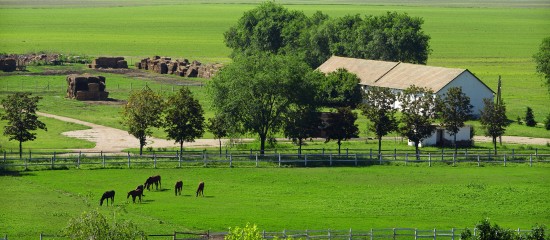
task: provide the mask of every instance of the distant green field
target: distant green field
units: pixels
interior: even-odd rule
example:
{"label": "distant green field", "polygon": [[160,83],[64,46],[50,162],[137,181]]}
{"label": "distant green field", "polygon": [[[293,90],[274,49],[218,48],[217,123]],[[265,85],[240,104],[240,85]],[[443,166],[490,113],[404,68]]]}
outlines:
{"label": "distant green field", "polygon": [[[21,176],[0,176],[2,186],[0,220],[0,234],[8,234],[8,239],[36,239],[41,232],[53,234],[63,228],[71,217],[78,216],[82,212],[97,208],[109,218],[109,222],[130,219],[149,234],[171,233],[175,231],[195,230],[226,231],[229,226],[243,226],[248,222],[257,224],[260,229],[279,231],[286,229],[300,230],[311,229],[368,230],[375,228],[406,227],[424,229],[472,228],[477,222],[487,217],[505,228],[526,229],[538,223],[547,225],[550,221],[550,205],[547,198],[550,194],[550,169],[545,165],[533,167],[519,166],[499,167],[414,167],[380,166],[357,168],[338,167],[333,168],[218,168],[148,169],[70,170],[21,172]],[[156,174],[162,175],[162,191],[146,191],[143,204],[127,203],[126,193],[144,182],[146,177]],[[99,207],[99,198],[103,192],[112,189],[116,191],[115,205]],[[205,197],[195,198],[194,191],[199,181],[205,181]],[[173,185],[180,178],[184,183],[182,196],[175,197]]]}

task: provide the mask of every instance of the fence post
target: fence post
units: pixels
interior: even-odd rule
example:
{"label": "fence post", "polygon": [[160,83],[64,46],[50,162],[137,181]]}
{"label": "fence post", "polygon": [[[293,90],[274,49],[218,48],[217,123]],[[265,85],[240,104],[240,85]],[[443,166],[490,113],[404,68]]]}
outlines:
{"label": "fence post", "polygon": [[406,156],[405,161],[408,162],[408,153],[406,153],[405,156],[405,158]]}
{"label": "fence post", "polygon": [[359,166],[358,165],[357,153],[353,154],[355,155],[355,166]]}
{"label": "fence post", "polygon": [[352,240],[353,235],[352,232],[352,228],[350,228],[349,235],[349,240]]}
{"label": "fence post", "polygon": [[256,152],[255,154],[256,166],[257,168],[258,166],[258,153]]}
{"label": "fence post", "polygon": [[478,167],[480,166],[480,156],[478,153],[477,157]]}
{"label": "fence post", "polygon": [[281,155],[279,152],[278,157],[279,168],[280,166],[281,168]]}
{"label": "fence post", "polygon": [[230,155],[229,162],[229,167],[232,168],[232,155]]}
{"label": "fence post", "polygon": [[442,148],[441,155],[441,160],[444,161],[444,148]]}
{"label": "fence post", "polygon": [[530,167],[532,167],[532,154],[530,154],[530,158],[529,159],[530,163]]}
{"label": "fence post", "polygon": [[305,154],[304,159],[304,163],[307,168],[307,154]]}
{"label": "fence post", "polygon": [[380,153],[379,158],[379,165],[382,165],[382,156]]}
{"label": "fence post", "polygon": [[207,151],[205,150],[203,150],[203,158],[205,168],[207,165],[207,161],[205,152]]}
{"label": "fence post", "polygon": [[54,150],[53,156],[51,162],[51,169],[54,169],[54,164],[56,157],[56,153]]}
{"label": "fence post", "polygon": [[431,153],[428,153],[429,167],[433,166],[432,165],[431,160]]}
{"label": "fence post", "polygon": [[27,161],[28,163],[27,159],[24,159],[25,170],[28,170]]}
{"label": "fence post", "polygon": [[157,167],[157,160],[155,152],[153,152],[154,166],[155,170]]}
{"label": "fence post", "polygon": [[42,240],[43,238],[43,233],[40,233],[40,238],[38,239]]}
{"label": "fence post", "polygon": [[468,150],[466,147],[465,151],[465,155],[464,153],[466,159],[468,156]]}
{"label": "fence post", "polygon": [[32,154],[30,149],[29,152],[29,161],[32,161]]}
{"label": "fence post", "polygon": [[415,238],[413,239],[417,240],[418,238],[418,233],[416,227],[415,230]]}
{"label": "fence post", "polygon": [[538,148],[535,148],[535,156],[538,157]]}
{"label": "fence post", "polygon": [[102,159],[104,167],[105,165],[105,159],[106,159],[105,155],[102,154]]}
{"label": "fence post", "polygon": [[506,166],[506,154],[504,154],[504,166]]}
{"label": "fence post", "polygon": [[370,239],[373,240],[373,230],[371,227],[370,234]]}
{"label": "fence post", "polygon": [[437,238],[437,232],[435,227],[433,232],[434,234],[434,240]]}
{"label": "fence post", "polygon": [[452,228],[452,240],[456,239],[455,238],[455,230],[456,229]]}
{"label": "fence post", "polygon": [[330,167],[331,165],[332,167],[332,154],[333,153],[329,154]]}
{"label": "fence post", "polygon": [[331,231],[332,230],[328,229],[328,239],[330,240],[331,238]]}
{"label": "fence post", "polygon": [[[129,151],[128,151],[127,155],[128,161],[128,168],[132,167],[131,166],[131,159]],[[105,163],[103,160],[103,167],[105,167]]]}
{"label": "fence post", "polygon": [[81,156],[81,151],[79,151],[79,153],[77,161],[77,167],[79,170],[80,166]]}

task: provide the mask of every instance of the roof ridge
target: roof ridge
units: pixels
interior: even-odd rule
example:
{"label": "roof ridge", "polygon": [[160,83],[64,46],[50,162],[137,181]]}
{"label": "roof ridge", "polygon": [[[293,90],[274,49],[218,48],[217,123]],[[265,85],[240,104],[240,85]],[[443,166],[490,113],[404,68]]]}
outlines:
{"label": "roof ridge", "polygon": [[396,64],[385,73],[383,74],[378,78],[373,82],[375,83],[381,79],[385,76],[390,72],[402,62],[397,62]]}

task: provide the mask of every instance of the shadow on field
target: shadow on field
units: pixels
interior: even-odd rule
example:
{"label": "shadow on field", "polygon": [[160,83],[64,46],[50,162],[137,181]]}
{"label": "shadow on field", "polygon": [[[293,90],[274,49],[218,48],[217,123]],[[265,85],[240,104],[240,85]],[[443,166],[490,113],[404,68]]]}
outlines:
{"label": "shadow on field", "polygon": [[14,171],[10,170],[0,169],[0,176],[10,176],[15,177],[30,176],[34,176],[35,174],[29,171]]}

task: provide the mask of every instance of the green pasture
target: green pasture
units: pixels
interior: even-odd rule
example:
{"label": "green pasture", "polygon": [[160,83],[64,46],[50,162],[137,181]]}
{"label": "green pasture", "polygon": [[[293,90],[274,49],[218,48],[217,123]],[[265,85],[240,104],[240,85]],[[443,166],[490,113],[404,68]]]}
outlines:
{"label": "green pasture", "polygon": [[[198,168],[166,169],[115,169],[32,171],[14,173],[6,172],[0,178],[3,188],[0,201],[3,207],[0,213],[0,232],[8,234],[9,239],[36,239],[41,232],[55,234],[67,224],[68,220],[84,211],[98,209],[111,221],[132,220],[149,234],[170,233],[174,231],[226,231],[229,226],[243,226],[248,222],[257,224],[260,229],[279,231],[286,229],[301,230],[341,229],[368,230],[376,228],[409,227],[423,229],[471,228],[480,220],[486,218],[506,228],[529,228],[538,223],[548,225],[550,205],[546,198],[550,193],[549,168],[545,165],[530,167],[523,165],[504,167],[498,166],[480,167],[405,167],[391,166],[316,168]],[[146,191],[142,204],[128,203],[125,193],[143,183],[147,177],[156,174],[162,175],[162,186],[160,190]],[[99,197],[106,190],[116,190],[115,206],[99,206]],[[183,196],[174,196],[173,184],[178,180],[184,180]],[[194,191],[199,180],[205,182],[205,197],[195,197]]]}

